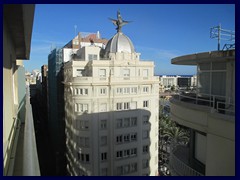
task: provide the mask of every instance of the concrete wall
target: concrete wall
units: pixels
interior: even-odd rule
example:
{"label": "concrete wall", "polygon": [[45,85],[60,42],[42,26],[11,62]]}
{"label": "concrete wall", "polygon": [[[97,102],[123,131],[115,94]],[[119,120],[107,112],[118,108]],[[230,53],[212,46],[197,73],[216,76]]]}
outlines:
{"label": "concrete wall", "polygon": [[198,131],[203,132],[207,134],[206,143],[207,141],[206,149],[198,149],[198,151],[206,152],[206,156],[205,173],[206,176],[229,176],[227,175],[234,176],[235,174],[235,117],[216,113],[201,106],[196,105],[188,103],[180,102],[176,102],[171,99],[171,118],[178,123],[182,125]]}
{"label": "concrete wall", "polygon": [[17,72],[15,72],[16,64],[16,57],[14,49],[15,49],[14,45],[12,41],[11,36],[9,32],[8,27],[4,21],[3,30],[3,83],[3,145],[4,167],[4,175],[5,173],[5,167],[7,170],[9,161],[8,163],[12,147],[14,135],[15,135],[15,131],[17,124],[17,113],[15,104],[17,104]]}

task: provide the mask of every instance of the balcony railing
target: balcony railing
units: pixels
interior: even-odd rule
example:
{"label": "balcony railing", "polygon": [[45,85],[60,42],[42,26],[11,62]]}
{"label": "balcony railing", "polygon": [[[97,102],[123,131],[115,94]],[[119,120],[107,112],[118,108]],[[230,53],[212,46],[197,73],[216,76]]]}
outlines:
{"label": "balcony railing", "polygon": [[[205,106],[208,106],[214,109],[216,113],[217,112],[223,114],[232,115],[230,116],[235,116],[235,104],[231,103],[229,103],[231,101],[224,96],[213,95],[205,94],[200,93],[202,94],[192,93],[181,92],[172,96],[176,100],[194,104]],[[228,102],[227,101],[228,99]]]}
{"label": "balcony railing", "polygon": [[73,79],[73,82],[79,82],[84,83],[84,82],[88,83],[92,83],[107,82],[118,82],[116,83],[123,81],[123,82],[130,81],[159,81],[159,78],[155,76],[149,77],[87,77],[82,76],[78,77],[74,77]]}
{"label": "balcony railing", "polygon": [[170,155],[169,164],[170,171],[172,175],[181,176],[204,176],[204,175],[190,167],[191,166],[179,157],[178,156],[176,152],[177,152],[179,147],[176,147],[175,149],[171,151]]}
{"label": "balcony railing", "polygon": [[21,124],[19,137],[17,146],[16,153],[14,156],[15,160],[14,165],[13,175],[20,176],[40,176],[40,170],[37,151],[34,126],[33,122],[32,109],[29,98],[29,85],[27,89],[26,100],[26,108],[25,123]]}

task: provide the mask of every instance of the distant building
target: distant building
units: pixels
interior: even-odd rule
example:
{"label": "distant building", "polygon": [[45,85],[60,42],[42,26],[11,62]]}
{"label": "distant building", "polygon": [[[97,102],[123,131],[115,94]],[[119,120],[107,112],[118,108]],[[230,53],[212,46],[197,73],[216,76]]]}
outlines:
{"label": "distant building", "polygon": [[84,36],[80,33],[76,37],[63,47],[61,48],[56,48],[52,50],[48,57],[48,74],[47,83],[48,90],[47,88],[48,96],[47,95],[48,103],[48,124],[50,136],[55,156],[56,162],[56,175],[65,175],[65,122],[64,115],[65,117],[64,106],[64,95],[63,74],[63,64],[73,58],[73,59],[78,57],[77,52],[78,48],[93,44],[92,40],[93,41],[97,42],[100,47],[104,46],[102,42],[106,42],[106,40],[103,40],[94,34],[88,34]]}
{"label": "distant building", "polygon": [[64,48],[78,49],[82,48],[80,47],[88,46],[94,43],[97,46],[105,48],[106,45],[108,41],[109,40],[101,38],[100,33],[98,30],[97,33],[89,33],[79,32],[77,36],[65,45]]}
{"label": "distant building", "polygon": [[190,176],[197,176],[201,175],[212,176],[235,176],[235,50],[228,50],[226,51],[216,51],[187,55],[172,59],[172,64],[187,65],[196,65],[198,70],[197,75],[197,82],[196,93],[192,93],[186,92],[182,94],[176,95],[170,100],[171,111],[170,112],[171,118],[179,124],[190,129],[190,141],[188,146],[176,146],[171,152],[169,163],[171,174],[175,175]]}
{"label": "distant building", "polygon": [[77,52],[79,57],[64,64],[64,86],[66,133],[66,146],[67,168],[70,175],[96,176],[125,175],[158,175],[158,127],[159,105],[159,77],[154,76],[154,63],[150,61],[140,61],[140,54],[135,52],[134,47],[131,41],[126,35],[119,31],[108,42],[105,49],[93,44],[89,46],[81,47]]}
{"label": "distant building", "polygon": [[195,75],[163,75],[161,76],[160,77],[160,92],[163,92],[167,90],[178,89],[192,89],[196,87],[197,81],[197,76]]}
{"label": "distant building", "polygon": [[42,87],[41,85],[42,89],[42,92],[44,98],[45,98],[44,102],[46,103],[44,103],[46,106],[47,108],[47,94],[48,94],[47,90],[47,86],[48,82],[47,84],[48,76],[48,65],[44,65],[41,67],[42,81]]}

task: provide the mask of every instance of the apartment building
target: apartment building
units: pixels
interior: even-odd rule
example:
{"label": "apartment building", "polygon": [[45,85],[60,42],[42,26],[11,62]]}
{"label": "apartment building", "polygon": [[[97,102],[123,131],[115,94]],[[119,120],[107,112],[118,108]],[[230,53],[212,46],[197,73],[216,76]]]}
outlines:
{"label": "apartment building", "polygon": [[37,154],[35,135],[31,106],[29,100],[29,87],[25,82],[25,69],[23,64],[23,60],[29,59],[33,24],[34,17],[35,5],[29,4],[4,4],[3,7],[3,120],[3,175],[6,176],[11,176],[15,175],[20,176],[25,175],[39,176],[40,172]]}
{"label": "apartment building", "polygon": [[64,95],[63,74],[63,64],[67,62],[71,59],[78,57],[77,52],[80,47],[89,46],[95,41],[100,48],[108,41],[100,38],[100,33],[80,33],[75,37],[64,46],[55,48],[51,51],[48,57],[48,67],[47,90],[47,97],[45,97],[48,101],[48,128],[53,151],[56,164],[56,175],[66,175],[65,166],[66,162],[65,161],[65,122],[64,118],[65,114],[64,107]]}
{"label": "apartment building", "polygon": [[190,141],[188,146],[177,145],[171,152],[169,164],[172,175],[186,175],[227,176],[235,176],[235,50],[227,50],[225,51],[216,51],[193,54],[179,57],[172,59],[172,64],[181,65],[193,65],[197,66],[197,86],[196,93],[183,93],[175,96],[170,100],[171,108],[170,117],[179,124],[190,129]]}
{"label": "apartment building", "polygon": [[117,33],[108,41],[105,49],[94,44],[80,48],[77,53],[79,57],[71,60],[64,64],[64,91],[66,132],[66,146],[67,168],[70,175],[81,175],[88,176],[92,175],[105,176],[136,175],[134,176],[151,175],[158,175],[158,126],[159,104],[159,77],[154,76],[154,63],[151,61],[140,61],[140,53],[136,52],[131,41],[121,30],[118,23]]}

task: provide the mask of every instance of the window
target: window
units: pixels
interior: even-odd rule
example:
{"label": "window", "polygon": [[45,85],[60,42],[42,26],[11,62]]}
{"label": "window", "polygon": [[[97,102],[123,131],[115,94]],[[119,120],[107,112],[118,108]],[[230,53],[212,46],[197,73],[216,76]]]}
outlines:
{"label": "window", "polygon": [[117,94],[121,94],[122,92],[122,88],[117,88]]}
{"label": "window", "polygon": [[101,146],[103,146],[107,145],[107,136],[101,136]]}
{"label": "window", "polygon": [[116,143],[122,143],[122,135],[118,135],[117,137],[116,135]]}
{"label": "window", "polygon": [[130,69],[125,69],[124,68],[123,73],[124,78],[129,78],[130,76]]}
{"label": "window", "polygon": [[143,147],[143,153],[148,153],[149,151],[149,147],[150,146],[146,145],[144,146]]}
{"label": "window", "polygon": [[149,122],[149,116],[148,115],[144,115],[143,118],[143,124],[148,124]]}
{"label": "window", "polygon": [[95,54],[88,54],[88,59],[89,61],[93,60],[97,60],[97,55]]}
{"label": "window", "polygon": [[124,110],[126,110],[130,109],[130,102],[124,102]]}
{"label": "window", "polygon": [[131,117],[131,126],[137,126],[137,117]]}
{"label": "window", "polygon": [[130,89],[131,88],[127,87],[125,88],[124,89],[124,94],[129,94],[130,93]]}
{"label": "window", "polygon": [[142,135],[143,139],[149,138],[149,131],[148,130],[144,130]]}
{"label": "window", "polygon": [[78,88],[76,88],[75,91],[75,95],[88,95],[88,89]]}
{"label": "window", "polygon": [[99,69],[99,73],[100,79],[102,77],[106,77],[106,69]]}
{"label": "window", "polygon": [[131,133],[131,141],[136,141],[137,139],[137,133],[133,133],[132,135]]}
{"label": "window", "polygon": [[83,129],[88,129],[89,128],[89,124],[88,121],[84,120],[79,120],[77,123],[77,127],[80,129],[85,130]]}
{"label": "window", "polygon": [[123,153],[123,157],[128,157],[130,154],[130,150],[128,149],[129,150],[124,150]]}
{"label": "window", "polygon": [[142,163],[143,168],[148,168],[149,166],[149,160],[147,159],[143,159],[143,165]]}
{"label": "window", "polygon": [[131,89],[131,93],[134,94],[138,93],[137,92],[137,87],[132,87]]}
{"label": "window", "polygon": [[84,154],[81,154],[81,161],[84,162],[85,161]]}
{"label": "window", "polygon": [[101,120],[100,124],[101,128],[102,129],[106,129],[107,127],[107,120]]}
{"label": "window", "polygon": [[149,91],[149,87],[143,87],[143,93],[148,93]]}
{"label": "window", "polygon": [[75,106],[75,112],[87,112],[88,110],[88,104],[84,104],[76,103]]}
{"label": "window", "polygon": [[101,153],[101,161],[106,161],[107,159],[107,152],[103,152],[105,153]]}
{"label": "window", "polygon": [[124,136],[124,142],[129,142],[130,140],[130,136],[131,135],[127,134],[125,135]]}
{"label": "window", "polygon": [[119,128],[123,127],[123,120],[121,119],[117,119],[116,122],[116,127]]}
{"label": "window", "polygon": [[149,101],[143,101],[143,107],[149,107]]}
{"label": "window", "polygon": [[122,158],[122,151],[117,151],[116,156],[118,158]]}
{"label": "window", "polygon": [[101,96],[102,95],[106,95],[106,88],[101,88],[100,91]]}
{"label": "window", "polygon": [[134,148],[130,150],[130,155],[132,156],[136,156],[137,154],[137,148]]}
{"label": "window", "polygon": [[122,103],[117,103],[117,110],[122,110]]}
{"label": "window", "polygon": [[89,154],[86,154],[86,162],[89,162]]}

